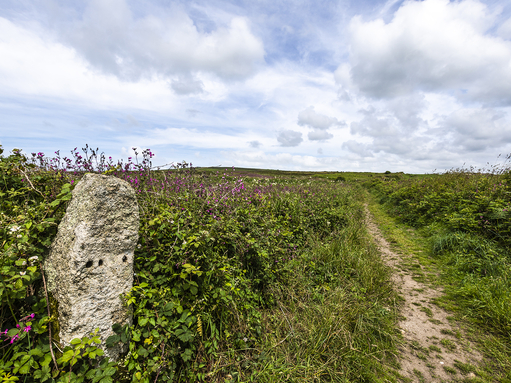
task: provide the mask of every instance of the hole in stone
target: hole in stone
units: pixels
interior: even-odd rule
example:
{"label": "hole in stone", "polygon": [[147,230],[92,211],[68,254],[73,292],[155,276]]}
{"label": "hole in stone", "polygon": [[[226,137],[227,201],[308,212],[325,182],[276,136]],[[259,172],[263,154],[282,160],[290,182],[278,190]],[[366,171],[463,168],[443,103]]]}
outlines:
{"label": "hole in stone", "polygon": [[93,263],[91,260],[86,263],[86,268],[88,268],[92,267]]}
{"label": "hole in stone", "polygon": [[127,261],[127,257],[125,256],[124,255],[122,261],[125,262]]}
{"label": "hole in stone", "polygon": [[99,260],[98,265],[98,266],[102,266],[103,264],[103,260]]}

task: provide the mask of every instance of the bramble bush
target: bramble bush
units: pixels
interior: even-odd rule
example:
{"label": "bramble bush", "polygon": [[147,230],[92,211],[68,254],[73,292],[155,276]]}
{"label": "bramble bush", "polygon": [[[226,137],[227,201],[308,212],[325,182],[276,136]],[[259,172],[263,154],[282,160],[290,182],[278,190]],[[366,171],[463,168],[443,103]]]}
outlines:
{"label": "bramble bush", "polygon": [[453,169],[441,175],[435,175],[417,179],[389,180],[384,181],[375,180],[368,184],[372,189],[380,194],[382,201],[392,206],[394,214],[400,216],[401,220],[417,227],[425,226],[436,223],[441,225],[450,231],[457,231],[468,232],[497,242],[502,246],[511,246],[511,170],[505,165],[501,168],[496,166],[490,171],[482,169]]}
{"label": "bramble bush", "polygon": [[[393,327],[392,291],[388,274],[376,259],[376,252],[363,237],[360,199],[349,185],[325,180],[282,178],[250,178],[237,176],[234,168],[220,172],[202,172],[183,161],[164,171],[152,167],[150,150],[143,151],[140,164],[137,157],[115,163],[98,151],[85,147],[82,155],[74,148],[71,158],[33,153],[29,159],[16,149],[7,157],[0,156],[2,179],[0,184],[1,292],[0,327],[8,330],[2,334],[6,341],[1,349],[0,376],[3,381],[46,382],[75,382],[226,381],[251,381],[261,368],[271,372],[274,367],[265,342],[275,325],[270,323],[270,314],[293,294],[283,293],[293,285],[293,293],[322,300],[334,287],[338,298],[350,307],[348,316],[332,310],[331,315],[342,315],[334,322],[350,335],[349,339],[336,340],[333,356],[344,346],[350,358],[335,363],[335,370],[342,364],[348,376],[384,376],[383,367],[374,361],[376,356],[386,359],[393,351]],[[141,223],[134,265],[134,286],[123,299],[133,312],[133,325],[113,328],[116,334],[106,341],[107,348],[119,342],[128,344],[128,353],[115,363],[103,358],[96,334],[74,340],[63,350],[58,341],[58,320],[56,303],[46,289],[43,270],[44,261],[75,185],[86,172],[99,172],[128,181],[137,193]],[[371,357],[355,356],[351,345],[358,342],[363,349],[369,343]],[[297,270],[301,270],[306,281],[297,287]],[[366,373],[359,370],[364,363],[373,366]],[[343,246],[333,240],[344,237]],[[317,248],[329,248],[328,256]],[[364,257],[371,257],[372,262],[364,262]]]}

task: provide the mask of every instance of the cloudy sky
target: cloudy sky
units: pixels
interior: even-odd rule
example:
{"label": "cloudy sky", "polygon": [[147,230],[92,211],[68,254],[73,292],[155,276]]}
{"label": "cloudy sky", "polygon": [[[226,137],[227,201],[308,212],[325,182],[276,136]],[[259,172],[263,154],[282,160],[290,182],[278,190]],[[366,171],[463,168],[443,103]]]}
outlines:
{"label": "cloudy sky", "polygon": [[511,2],[504,0],[427,0],[421,1],[337,0],[200,0],[196,1],[148,0],[1,0],[0,5],[0,143],[7,151],[20,147],[24,152],[67,153],[75,147],[93,146],[116,158],[127,158],[133,146],[155,152],[154,165],[185,160],[197,166],[226,166],[303,170],[403,171],[410,173],[421,173],[467,165],[481,166],[511,152]]}

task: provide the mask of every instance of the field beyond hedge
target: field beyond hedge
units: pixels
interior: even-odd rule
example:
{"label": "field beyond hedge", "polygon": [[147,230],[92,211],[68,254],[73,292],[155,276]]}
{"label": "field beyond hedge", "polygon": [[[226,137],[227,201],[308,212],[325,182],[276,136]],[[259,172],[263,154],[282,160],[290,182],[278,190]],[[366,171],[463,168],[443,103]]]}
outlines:
{"label": "field beyond hedge", "polygon": [[[151,151],[144,151],[139,163],[137,158],[117,163],[86,147],[80,154],[75,148],[70,158],[46,158],[43,153],[34,153],[29,159],[16,149],[8,156],[0,156],[0,183],[1,299],[0,322],[4,342],[0,349],[0,376],[3,381],[46,382],[273,382],[288,381],[305,382],[396,381],[394,374],[397,307],[388,269],[382,262],[363,225],[363,190],[358,186],[332,179],[291,174],[240,174],[234,169],[196,169],[185,163],[177,164],[170,170],[151,169]],[[85,172],[98,172],[123,179],[131,184],[137,193],[141,216],[140,237],[135,254],[135,283],[131,291],[122,298],[133,311],[133,326],[114,327],[117,335],[108,339],[106,347],[121,341],[128,344],[129,352],[118,362],[102,359],[97,337],[91,334],[62,349],[58,342],[58,319],[56,303],[46,290],[43,275],[44,261],[74,187]]]}

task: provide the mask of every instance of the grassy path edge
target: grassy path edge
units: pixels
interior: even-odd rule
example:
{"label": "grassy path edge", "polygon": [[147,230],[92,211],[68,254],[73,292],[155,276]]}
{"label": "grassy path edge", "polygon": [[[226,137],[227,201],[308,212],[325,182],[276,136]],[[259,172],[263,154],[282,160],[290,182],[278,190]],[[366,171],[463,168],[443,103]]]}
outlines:
{"label": "grassy path edge", "polygon": [[[484,359],[478,366],[458,365],[458,369],[449,381],[456,382],[511,382],[509,374],[511,363],[509,348],[502,339],[486,332],[481,325],[467,319],[466,313],[448,298],[448,294],[442,294],[431,302],[449,312],[449,321],[460,329],[460,333],[474,344],[476,349],[483,354]],[[430,247],[427,236],[421,231],[401,223],[395,218],[390,216],[374,195],[367,193],[368,208],[376,224],[394,252],[407,257],[409,263],[401,264],[405,269],[413,266],[420,267],[420,272],[415,275],[418,280],[434,288],[441,290],[445,293],[449,292],[448,280],[442,271],[446,266],[442,259],[430,257]],[[418,382],[426,381],[417,376]]]}

